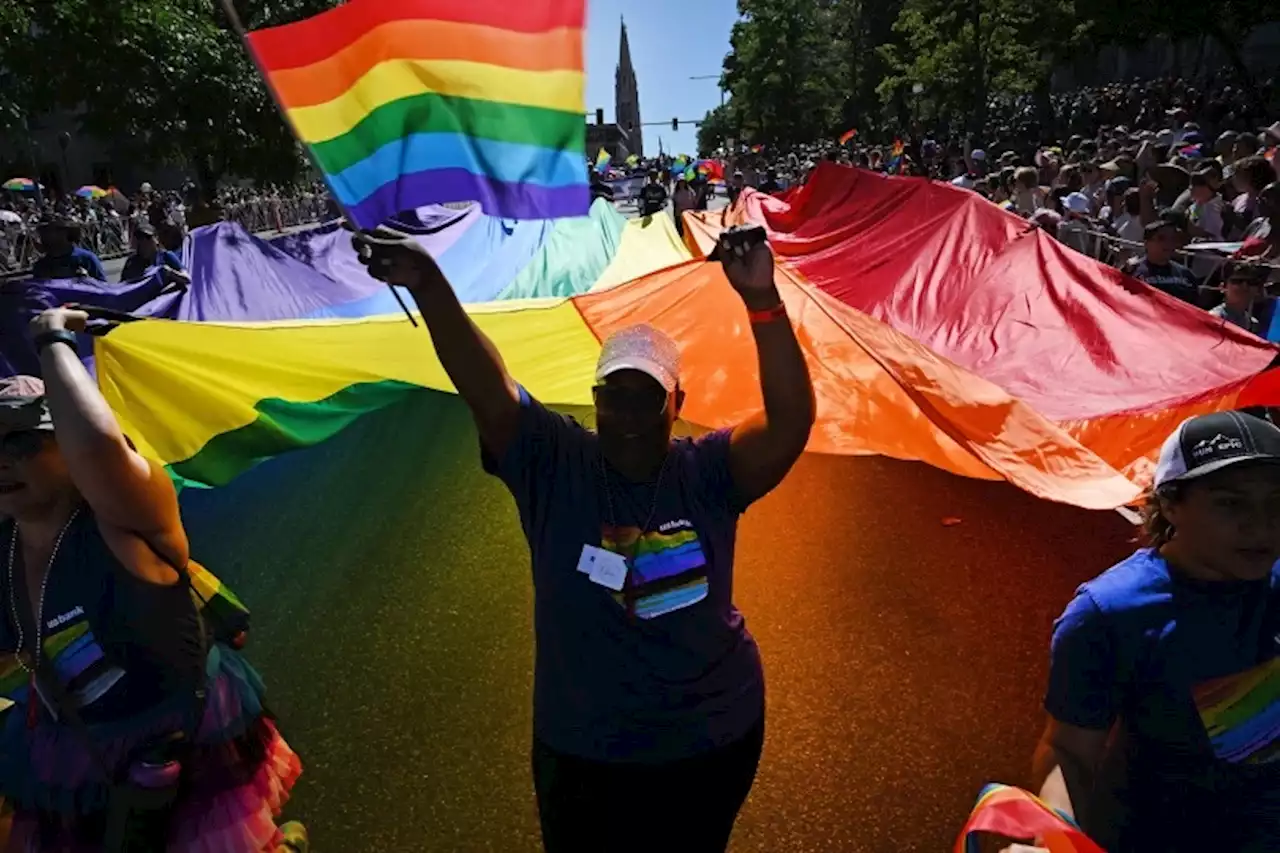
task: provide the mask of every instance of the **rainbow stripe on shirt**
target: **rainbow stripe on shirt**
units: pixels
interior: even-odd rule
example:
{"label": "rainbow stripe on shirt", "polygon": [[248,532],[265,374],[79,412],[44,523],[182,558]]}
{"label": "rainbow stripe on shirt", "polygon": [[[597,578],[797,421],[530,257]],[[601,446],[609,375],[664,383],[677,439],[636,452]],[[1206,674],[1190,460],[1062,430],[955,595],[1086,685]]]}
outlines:
{"label": "rainbow stripe on shirt", "polygon": [[627,557],[630,565],[629,577],[624,592],[613,593],[615,600],[622,606],[626,607],[628,594],[633,598],[636,617],[652,619],[692,605],[706,598],[708,594],[705,556],[696,532],[690,527],[666,532],[642,532],[637,527],[617,527],[606,525],[602,531],[602,548]]}
{"label": "rainbow stripe on shirt", "polygon": [[[77,707],[85,707],[100,698],[123,677],[124,671],[107,661],[104,651],[94,635],[87,621],[82,621],[49,635],[42,643],[42,654],[51,661],[52,667]],[[16,655],[6,654],[0,662],[0,696],[14,702],[26,702],[30,675],[19,664]]]}
{"label": "rainbow stripe on shirt", "polygon": [[1246,671],[1198,684],[1193,689],[1193,698],[1215,754],[1220,758],[1233,763],[1266,764],[1280,759],[1280,656]]}

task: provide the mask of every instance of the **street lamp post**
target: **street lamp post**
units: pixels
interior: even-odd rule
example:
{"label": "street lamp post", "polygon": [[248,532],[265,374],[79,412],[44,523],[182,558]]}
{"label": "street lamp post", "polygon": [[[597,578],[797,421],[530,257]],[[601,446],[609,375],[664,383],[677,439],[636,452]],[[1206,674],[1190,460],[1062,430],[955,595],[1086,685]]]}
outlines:
{"label": "street lamp post", "polygon": [[[693,76],[688,79],[693,81],[706,80],[721,80],[721,75],[703,75],[701,76]],[[720,89],[721,101],[720,105],[722,108],[725,104],[725,89],[721,84]]]}
{"label": "street lamp post", "polygon": [[64,131],[58,135],[58,144],[61,150],[62,168],[62,195],[65,197],[70,195],[69,184],[68,151],[71,141],[71,136],[69,132]]}

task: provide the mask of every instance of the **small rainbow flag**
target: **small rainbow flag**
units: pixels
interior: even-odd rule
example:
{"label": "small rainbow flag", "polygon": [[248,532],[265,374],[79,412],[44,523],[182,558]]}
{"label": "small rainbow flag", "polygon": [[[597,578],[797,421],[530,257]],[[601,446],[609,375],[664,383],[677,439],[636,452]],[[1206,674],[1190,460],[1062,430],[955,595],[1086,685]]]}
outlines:
{"label": "small rainbow flag", "polygon": [[602,147],[598,152],[595,162],[594,168],[598,173],[602,173],[606,171],[611,162],[611,155]]}
{"label": "small rainbow flag", "polygon": [[980,842],[974,833],[985,832],[1019,840],[1038,839],[1039,845],[1054,853],[1105,853],[1102,848],[1090,839],[1071,821],[1036,796],[1022,789],[1000,784],[989,784],[982,791],[954,846],[954,853],[977,853],[981,849]]}
{"label": "small rainbow flag", "polygon": [[297,138],[307,145],[334,194],[357,226],[371,228],[401,211],[430,203],[477,201],[488,214],[509,218],[558,218],[585,214],[589,206],[588,179],[582,164],[585,152],[583,45],[585,0],[354,0],[300,22],[248,33],[247,43]]}
{"label": "small rainbow flag", "polygon": [[886,171],[891,174],[901,174],[905,165],[905,144],[899,139],[895,139],[894,144],[891,150],[890,157],[886,165]]}
{"label": "small rainbow flag", "polygon": [[859,134],[857,130],[858,129],[854,128],[847,131],[840,136],[838,141],[840,145],[845,145]]}

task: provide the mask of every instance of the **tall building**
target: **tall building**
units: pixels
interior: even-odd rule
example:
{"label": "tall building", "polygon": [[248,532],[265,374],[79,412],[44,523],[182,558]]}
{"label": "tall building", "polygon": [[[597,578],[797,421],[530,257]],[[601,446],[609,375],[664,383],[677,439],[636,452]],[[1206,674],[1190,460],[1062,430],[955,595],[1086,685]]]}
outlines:
{"label": "tall building", "polygon": [[636,74],[632,62],[626,25],[624,20],[621,27],[619,60],[616,73],[615,104],[615,122],[610,124],[593,124],[589,115],[586,131],[587,153],[592,161],[600,149],[607,151],[615,163],[622,163],[631,155],[644,156],[642,131]]}
{"label": "tall building", "polygon": [[643,157],[642,126],[636,75],[632,62],[628,36],[625,20],[621,20],[620,53],[616,74],[615,106],[616,122],[629,136],[629,147],[632,153]]}

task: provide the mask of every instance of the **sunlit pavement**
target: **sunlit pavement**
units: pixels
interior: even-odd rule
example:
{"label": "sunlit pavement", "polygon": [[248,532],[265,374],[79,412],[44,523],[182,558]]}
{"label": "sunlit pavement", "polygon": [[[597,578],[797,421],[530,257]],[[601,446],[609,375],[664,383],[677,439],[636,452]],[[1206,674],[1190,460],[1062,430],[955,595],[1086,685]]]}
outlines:
{"label": "sunlit pavement", "polygon": [[[540,848],[528,758],[533,647],[528,556],[511,498],[480,470],[476,438],[464,405],[448,395],[427,392],[360,420],[326,444],[265,463],[220,490],[187,490],[183,503],[196,557],[221,574],[255,611],[249,655],[266,676],[270,703],[307,766],[286,814],[307,823],[317,853],[383,853],[387,851],[533,853]],[[740,524],[734,595],[762,649],[768,686],[767,735],[759,778],[735,830],[732,853],[870,853],[947,850],[985,782],[1025,783],[1038,734],[1052,621],[1080,583],[1128,552],[1133,531],[1116,513],[1088,512],[1036,500],[1004,483],[964,480],[916,462],[806,455],[782,487],[747,513]]]}

